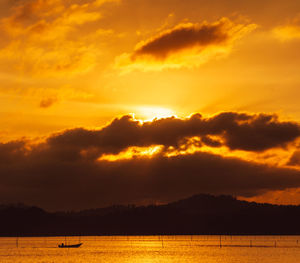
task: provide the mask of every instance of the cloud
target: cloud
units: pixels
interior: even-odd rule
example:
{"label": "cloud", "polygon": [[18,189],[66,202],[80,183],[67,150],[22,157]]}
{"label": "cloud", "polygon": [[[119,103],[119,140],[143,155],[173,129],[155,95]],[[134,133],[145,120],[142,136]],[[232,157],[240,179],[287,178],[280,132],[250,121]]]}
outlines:
{"label": "cloud", "polygon": [[[294,142],[296,138],[300,136],[300,129],[299,124],[292,122],[285,122],[279,121],[276,115],[259,114],[253,115],[244,113],[230,112],[224,112],[208,118],[204,118],[199,114],[195,114],[188,118],[184,119],[173,117],[158,119],[148,122],[141,123],[129,115],[117,118],[108,125],[99,130],[88,130],[80,128],[66,131],[50,136],[47,141],[49,145],[56,145],[78,147],[79,149],[89,147],[98,147],[99,153],[108,154],[117,154],[131,146],[143,147],[155,145],[162,145],[167,148],[172,146],[177,148],[189,138],[196,137],[202,138],[202,143],[211,146],[217,147],[222,145],[227,147],[232,150],[239,150],[259,152],[277,147],[284,147],[289,143]],[[208,136],[218,137],[214,139]]]}
{"label": "cloud", "polygon": [[206,24],[201,25],[195,24],[191,24],[181,25],[163,33],[159,36],[153,39],[149,40],[145,43],[139,44],[139,46],[134,53],[132,57],[133,60],[137,59],[142,56],[147,55],[151,56],[159,60],[164,60],[173,53],[180,52],[181,50],[191,48],[195,46],[203,47],[211,45],[218,45],[228,41],[229,36],[226,32],[222,32],[221,27],[224,26],[219,23],[210,25]]}
{"label": "cloud", "polygon": [[203,136],[201,139],[202,142],[206,145],[212,147],[220,147],[222,146],[222,142],[218,140],[216,140],[212,138],[209,136]]}
{"label": "cloud", "polygon": [[93,26],[94,31],[84,29],[84,26],[98,22],[102,17],[102,4],[109,2],[118,2],[110,0],[104,1],[89,0],[72,4],[68,2],[60,0],[29,0],[27,1],[19,1],[6,16],[0,19],[0,30],[3,34],[3,38],[6,39],[6,43],[0,51],[0,58],[10,72],[21,72],[27,76],[69,76],[85,73],[89,71],[95,67],[97,63],[96,59],[102,53],[95,43],[104,37],[103,31],[111,33],[111,30],[107,30],[100,27],[99,24]]}
{"label": "cloud", "polygon": [[300,39],[300,26],[292,25],[286,25],[288,26],[284,26],[276,27],[273,31],[273,35],[274,33],[275,37],[282,41],[289,41],[297,39]]}
{"label": "cloud", "polygon": [[272,31],[273,35],[278,39],[284,42],[293,40],[300,39],[300,15],[299,15],[294,18],[295,19],[290,20],[284,25],[279,26],[275,27]]}
{"label": "cloud", "polygon": [[165,67],[174,67],[189,66],[187,67],[197,66],[207,61],[211,58],[225,55],[229,53],[234,42],[242,37],[256,28],[256,24],[236,24],[227,18],[223,18],[218,21],[213,23],[204,22],[202,23],[188,23],[180,24],[171,29],[162,32],[158,35],[137,44],[135,51],[131,54],[124,54],[117,58],[117,65],[121,67],[135,67],[144,66],[150,69],[161,69]]}
{"label": "cloud", "polygon": [[21,145],[19,151],[1,148],[1,154],[11,156],[11,162],[1,159],[0,169],[1,173],[1,187],[0,197],[2,201],[13,202],[20,201],[41,206],[51,210],[64,209],[79,209],[123,203],[152,203],[156,201],[165,202],[189,196],[197,193],[230,194],[249,197],[270,190],[277,190],[300,186],[300,171],[268,166],[245,161],[237,158],[229,158],[202,152],[192,154],[169,157],[158,155],[151,158],[138,157],[126,160],[118,160],[114,162],[98,161],[89,161],[79,156],[70,148],[54,148],[48,145],[40,145],[35,149],[20,156],[17,155],[23,151]]}
{"label": "cloud", "polygon": [[294,166],[299,166],[300,164],[300,151],[298,150],[294,152],[290,158],[287,164],[287,165]]}
{"label": "cloud", "polygon": [[17,162],[24,157],[25,154],[27,150],[26,147],[26,141],[20,140],[18,141],[13,141],[6,143],[0,143],[0,155],[1,163],[12,163]]}
{"label": "cloud", "polygon": [[46,108],[51,107],[56,101],[57,103],[57,98],[44,98],[46,99],[42,99],[40,102],[39,106],[42,108]]}
{"label": "cloud", "polygon": [[[195,142],[198,148],[205,144],[214,147],[225,145],[231,149],[238,149],[248,151],[261,151],[275,147],[283,147],[300,136],[298,123],[279,121],[276,116],[263,114],[253,115],[242,113],[227,112],[204,119],[199,113],[185,119],[167,118],[142,123],[129,116],[118,118],[100,130],[89,130],[81,128],[67,130],[50,136],[45,141],[33,142],[22,140],[0,144],[0,197],[3,202],[22,202],[38,205],[52,210],[63,209],[78,209],[124,203],[151,203],[155,201],[165,202],[203,192],[217,194],[224,193],[247,197],[258,195],[271,190],[281,190],[294,187],[300,187],[300,172],[296,169],[267,165],[232,157],[228,157],[201,151],[183,153],[175,150],[187,148],[194,141],[187,139],[199,137]],[[108,161],[100,157],[109,154],[116,155],[134,147],[150,147],[150,155],[139,155],[137,151],[132,157]]]}

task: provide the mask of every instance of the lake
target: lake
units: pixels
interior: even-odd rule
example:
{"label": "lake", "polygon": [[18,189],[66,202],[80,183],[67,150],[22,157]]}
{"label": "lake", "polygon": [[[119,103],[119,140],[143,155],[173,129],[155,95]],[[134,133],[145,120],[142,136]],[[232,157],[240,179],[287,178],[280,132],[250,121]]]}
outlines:
{"label": "lake", "polygon": [[[87,237],[51,237],[9,238],[0,238],[0,263],[55,263],[112,262],[116,263],[121,262],[141,262],[145,263],[166,262],[198,262],[213,263],[217,262],[228,263],[251,263],[255,262],[276,263],[300,263],[300,236],[111,236],[107,237],[97,236],[91,236]],[[83,245],[79,248],[58,248],[57,245],[61,243],[74,244],[82,241]]]}

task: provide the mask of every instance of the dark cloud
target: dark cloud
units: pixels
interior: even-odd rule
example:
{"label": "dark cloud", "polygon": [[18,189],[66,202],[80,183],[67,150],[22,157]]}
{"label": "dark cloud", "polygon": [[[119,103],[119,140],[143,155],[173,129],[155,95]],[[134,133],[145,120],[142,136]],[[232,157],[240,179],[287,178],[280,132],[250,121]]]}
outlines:
{"label": "dark cloud", "polygon": [[290,158],[287,164],[288,165],[295,166],[299,166],[300,164],[300,151],[298,150],[294,152]]}
{"label": "dark cloud", "polygon": [[[293,122],[281,122],[276,115],[270,115],[262,114],[252,115],[244,113],[228,112],[224,112],[209,118],[204,118],[199,114],[195,114],[189,118],[185,119],[181,119],[173,117],[155,120],[151,122],[141,123],[130,116],[124,116],[115,120],[110,124],[100,130],[73,129],[49,137],[47,141],[48,145],[60,145],[60,148],[70,148],[79,150],[90,148],[97,149],[99,153],[111,153],[116,154],[131,146],[138,146],[142,147],[154,145],[158,145],[178,147],[189,137],[202,137],[202,142],[208,145],[216,147],[223,145],[232,150],[261,151],[276,147],[284,147],[289,143],[293,142],[300,134],[300,128],[298,124]],[[213,140],[208,136],[215,136],[221,138],[224,144],[215,139]]]}
{"label": "dark cloud", "polygon": [[21,158],[23,158],[26,152],[26,146],[25,148],[26,143],[27,142],[23,141],[19,140],[21,141],[14,141],[6,143],[0,143],[0,164],[2,164],[13,163],[17,161]]}
{"label": "dark cloud", "polygon": [[[217,148],[221,142],[233,149],[239,149],[259,151],[275,147],[282,147],[299,136],[299,128],[296,123],[288,122],[280,122],[276,116],[263,114],[253,115],[229,112],[219,114],[210,118],[203,118],[200,114],[196,114],[186,119],[170,118],[155,120],[151,122],[141,123],[127,116],[116,119],[110,124],[100,130],[72,129],[50,136],[46,141],[32,145],[23,140],[0,144],[0,201],[5,202],[22,202],[38,205],[52,210],[61,209],[78,209],[124,203],[151,203],[156,201],[165,202],[203,192],[217,194],[223,193],[244,196],[251,196],[271,190],[278,190],[293,187],[300,187],[300,174],[299,170],[275,167],[242,160],[237,158],[230,158],[203,152],[166,157],[163,151],[151,157],[136,157],[126,160],[119,160],[111,162],[97,159],[102,155],[110,153],[115,154],[131,146],[163,145],[167,151],[170,145],[174,148],[191,143],[190,138],[200,137],[195,141],[199,147],[203,143]],[[215,140],[218,135],[222,140]]]}
{"label": "dark cloud", "polygon": [[288,143],[294,141],[300,134],[300,129],[298,123],[288,122],[280,122],[277,116],[264,114],[254,115],[242,114],[231,112],[225,112],[227,113],[222,113],[208,120],[206,123],[209,130],[208,134],[222,134],[225,140],[225,144],[231,149],[236,149],[250,151],[263,151],[275,147],[283,147]]}
{"label": "dark cloud", "polygon": [[56,102],[57,102],[57,98],[44,98],[46,99],[42,99],[40,102],[39,106],[42,108],[47,108],[51,106]]}
{"label": "dark cloud", "polygon": [[212,147],[220,147],[222,146],[222,142],[221,142],[218,140],[216,140],[208,136],[203,136],[201,139],[202,142],[206,145]]}
{"label": "dark cloud", "polygon": [[150,40],[136,50],[132,58],[134,59],[139,56],[144,55],[149,55],[154,57],[158,59],[165,59],[169,54],[180,51],[184,49],[195,47],[206,47],[212,45],[216,45],[225,44],[230,37],[229,33],[224,30],[225,25],[227,22],[227,20],[222,20],[218,22],[211,24],[203,23],[205,24],[189,24],[180,26],[168,31],[163,33],[157,37]]}
{"label": "dark cloud", "polygon": [[82,158],[74,160],[63,158],[52,158],[46,154],[39,155],[31,154],[17,160],[12,164],[3,163],[0,165],[1,185],[0,197],[2,201],[11,202],[23,202],[38,205],[52,210],[63,209],[79,209],[93,207],[98,207],[115,204],[166,202],[199,193],[228,194],[243,196],[251,196],[268,191],[300,186],[300,172],[292,169],[284,169],[262,165],[233,158],[227,158],[207,153],[197,153],[195,154],[166,157],[159,155],[152,158],[135,158],[128,160],[121,160],[113,162],[101,161],[92,161]]}

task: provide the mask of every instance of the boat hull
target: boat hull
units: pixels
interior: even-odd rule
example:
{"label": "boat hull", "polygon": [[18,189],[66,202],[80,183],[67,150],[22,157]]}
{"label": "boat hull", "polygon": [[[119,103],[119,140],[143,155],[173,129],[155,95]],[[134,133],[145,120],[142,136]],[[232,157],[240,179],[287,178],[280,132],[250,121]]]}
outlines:
{"label": "boat hull", "polygon": [[81,243],[77,244],[71,245],[58,245],[59,248],[77,248],[81,246],[83,244]]}

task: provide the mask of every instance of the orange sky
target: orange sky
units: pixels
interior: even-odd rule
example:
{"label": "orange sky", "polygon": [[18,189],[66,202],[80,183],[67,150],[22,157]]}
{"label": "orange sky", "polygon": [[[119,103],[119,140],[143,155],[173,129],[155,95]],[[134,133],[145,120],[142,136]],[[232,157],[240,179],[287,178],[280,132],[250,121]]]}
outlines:
{"label": "orange sky", "polygon": [[[259,1],[219,0],[208,1],[200,0],[44,0],[2,0],[0,4],[0,81],[0,140],[2,147],[14,141],[25,141],[29,152],[31,145],[44,142],[48,137],[68,129],[83,128],[87,130],[99,130],[109,125],[114,118],[133,113],[136,120],[150,121],[156,118],[175,116],[182,120],[198,112],[206,118],[225,112],[256,114],[276,114],[279,118],[276,123],[289,122],[295,124],[300,122],[300,109],[298,99],[300,95],[300,52],[300,2],[292,0],[263,0]],[[234,149],[225,144],[219,147],[194,147],[195,140],[182,150],[175,149],[171,155],[193,154],[201,151],[228,158],[233,158],[279,168],[300,170],[300,156],[295,162],[300,139],[296,136],[291,139],[284,141],[284,145],[273,145],[262,150]],[[249,195],[254,200],[282,203],[300,203],[299,185],[285,187],[273,189],[260,189],[259,193]],[[110,152],[97,156],[97,160],[131,158],[138,156],[162,154],[148,149],[131,147],[144,147],[144,145],[129,144],[120,152]],[[220,139],[224,135],[218,134],[216,139]],[[184,139],[192,140],[188,134]]]}

